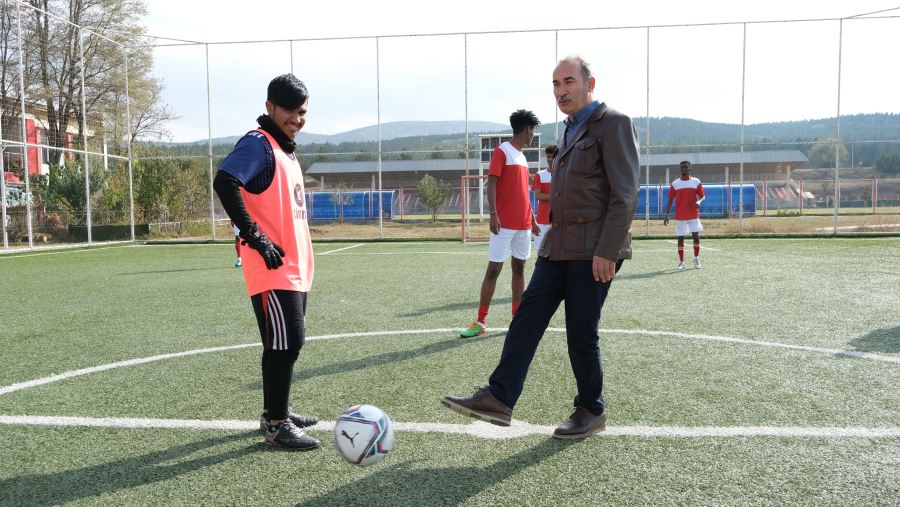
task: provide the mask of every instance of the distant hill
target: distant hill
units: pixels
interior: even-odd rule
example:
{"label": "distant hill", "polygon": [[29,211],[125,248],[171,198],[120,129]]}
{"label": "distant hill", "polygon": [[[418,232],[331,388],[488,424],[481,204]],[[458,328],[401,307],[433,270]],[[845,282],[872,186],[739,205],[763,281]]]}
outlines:
{"label": "distant hill", "polygon": [[[667,144],[710,144],[733,143],[740,141],[740,124],[713,123],[685,118],[663,117],[650,117],[651,140],[654,145]],[[835,118],[825,118],[799,121],[763,123],[744,126],[746,143],[811,141],[832,138],[836,135]],[[845,116],[841,118],[841,140],[900,140],[900,114],[878,113]],[[406,138],[426,138],[432,136],[445,137],[465,133],[465,123],[461,121],[402,121],[385,123],[381,125],[382,140]],[[301,131],[298,137],[299,145],[377,142],[378,136],[378,125],[373,125],[332,135],[318,134]],[[509,126],[505,124],[479,121],[469,121],[469,134],[510,131]],[[538,130],[542,135],[542,142],[548,144],[555,139],[556,125],[549,123],[540,126]],[[212,145],[232,145],[241,137],[237,135],[212,139]],[[642,140],[646,139],[646,117],[637,117],[633,119]],[[173,145],[206,145],[207,139],[184,143],[173,143]],[[559,132],[564,131],[564,126],[560,123]]]}
{"label": "distant hill", "polygon": [[[740,141],[740,124],[713,123],[684,118],[664,117],[650,117],[651,141],[653,145],[682,144],[712,144],[735,143]],[[746,143],[786,142],[796,142],[822,140],[836,137],[836,122],[834,117],[830,118],[796,121],[763,123],[746,125],[744,134]],[[848,143],[851,139],[876,141],[889,140],[900,140],[900,114],[878,113],[841,116],[841,139]],[[646,140],[646,117],[632,118],[642,140]],[[541,125],[539,130],[548,141],[554,138],[555,124]],[[561,124],[558,132],[563,132],[564,128]]]}
{"label": "distant hill", "polygon": [[[441,121],[431,122],[404,121],[382,124],[382,148],[385,160],[439,158],[461,158],[465,156],[465,123],[461,121]],[[808,167],[827,167],[833,164],[833,150],[816,149],[816,143],[835,138],[836,133],[835,118],[765,123],[744,126],[746,150],[797,149],[810,158]],[[686,118],[660,117],[650,119],[650,139],[655,153],[730,151],[739,150],[741,125],[705,122]],[[848,152],[848,161],[855,165],[872,166],[885,157],[900,154],[900,114],[876,113],[843,116],[840,125],[841,139]],[[316,161],[373,160],[377,157],[377,125],[332,135],[324,135],[301,132],[297,140],[303,147],[300,151],[306,165]],[[473,151],[479,148],[478,134],[489,132],[510,132],[509,126],[499,123],[471,121],[469,125],[469,146]],[[206,139],[190,143],[178,143],[155,145],[180,155],[202,155],[206,153]],[[564,125],[551,123],[540,126],[538,130],[542,135],[541,145],[555,143],[557,130],[563,133]],[[225,156],[240,136],[212,139],[214,156]],[[646,118],[638,117],[633,119],[642,143],[647,141]]]}
{"label": "distant hill", "polygon": [[[464,134],[466,130],[465,121],[400,121],[381,124],[382,140],[388,140],[409,137],[445,136],[452,134]],[[373,125],[331,135],[310,133],[301,131],[297,139],[299,145],[320,144],[332,144],[370,142],[378,141],[378,125]],[[490,122],[476,121],[470,121],[468,127],[469,133],[495,132],[509,129],[508,125]],[[234,145],[241,136],[230,136],[211,139],[213,145]],[[173,143],[173,145],[207,145],[207,139],[195,141],[184,143]]]}
{"label": "distant hill", "polygon": [[[408,137],[416,137],[437,135],[462,134],[466,131],[465,121],[400,121],[381,124],[381,134],[383,140],[387,140]],[[304,145],[316,143],[325,143],[338,144],[344,142],[365,142],[378,140],[378,125],[373,125],[332,135],[307,134],[301,131],[299,135],[299,144]],[[469,121],[468,128],[469,133],[492,132],[505,129],[510,129],[508,125],[490,122],[476,121]]]}

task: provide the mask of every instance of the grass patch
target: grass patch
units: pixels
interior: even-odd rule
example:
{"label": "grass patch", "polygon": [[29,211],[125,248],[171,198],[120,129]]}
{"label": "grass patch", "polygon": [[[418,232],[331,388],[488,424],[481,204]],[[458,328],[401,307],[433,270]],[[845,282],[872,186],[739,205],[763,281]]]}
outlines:
{"label": "grass patch", "polygon": [[[683,438],[601,437],[565,444],[542,436],[494,440],[449,434],[398,432],[396,448],[380,466],[352,468],[336,454],[327,431],[312,430],[324,442],[322,450],[294,455],[265,448],[257,432],[0,425],[0,505],[155,504],[438,505],[615,503],[620,504],[891,504],[900,494],[900,438],[709,437]],[[864,352],[888,359],[900,358],[899,240],[894,238],[703,240],[703,269],[675,272],[676,246],[669,240],[635,241],[635,259],[626,263],[613,285],[600,326],[610,427],[646,426],[721,427],[747,426],[896,428],[900,419],[900,365],[896,362],[761,345],[757,342]],[[240,270],[233,268],[231,244],[168,244],[101,248],[0,257],[0,276],[23,295],[2,309],[0,387],[117,361],[206,348],[247,344],[246,348],[187,356],[99,372],[0,395],[0,415],[107,417],[253,421],[260,409],[259,338]],[[475,317],[487,246],[446,242],[348,243],[316,245],[316,277],[308,311],[310,336],[365,332],[422,331],[308,341],[296,366],[292,402],[299,409],[331,421],[348,405],[363,402],[378,405],[399,422],[468,424],[470,420],[444,409],[437,400],[443,394],[465,394],[486,382],[503,348],[503,332],[463,341],[455,334]],[[568,417],[575,392],[563,332],[546,333],[513,418],[550,427]],[[488,319],[489,328],[506,328],[510,316],[509,266],[502,272]],[[290,481],[259,480],[287,466]],[[549,325],[564,328],[565,314],[560,309]],[[752,343],[725,343],[707,337],[735,337]]]}

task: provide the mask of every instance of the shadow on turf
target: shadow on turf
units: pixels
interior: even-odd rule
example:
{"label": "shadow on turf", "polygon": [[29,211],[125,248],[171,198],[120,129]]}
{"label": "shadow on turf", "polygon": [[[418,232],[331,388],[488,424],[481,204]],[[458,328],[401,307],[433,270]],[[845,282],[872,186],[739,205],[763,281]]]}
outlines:
{"label": "shadow on turf", "polygon": [[865,352],[880,353],[896,353],[900,352],[900,326],[897,327],[878,329],[851,341],[849,343],[853,350]]}
{"label": "shadow on turf", "polygon": [[[373,503],[384,504],[431,506],[436,505],[458,505],[487,489],[566,449],[577,442],[546,439],[534,446],[497,462],[485,463],[483,467],[439,468],[414,469],[411,461],[395,464],[381,464],[381,470],[355,482],[350,483],[297,505],[302,506],[345,505],[365,505]],[[540,504],[540,498],[531,500]]]}
{"label": "shadow on turf", "polygon": [[[477,311],[477,303],[467,302],[463,303],[457,303],[451,304],[428,308],[423,308],[410,312],[396,315],[399,317],[418,317],[432,313],[444,311],[463,311],[467,310],[472,311]],[[491,305],[508,304],[512,302],[510,297],[505,298],[498,298],[492,299]]]}
{"label": "shadow on turf", "polygon": [[617,274],[615,278],[617,280],[634,280],[650,278],[655,278],[659,276],[678,274],[683,273],[683,271],[672,269],[662,270],[652,272],[635,274]]}
{"label": "shadow on turf", "polygon": [[[219,453],[212,453],[212,448],[259,435],[255,430],[201,440],[165,449],[88,467],[44,474],[25,475],[9,479],[0,480],[0,505],[15,505],[20,507],[56,505],[99,497],[105,494],[168,480],[196,470],[239,458],[252,453],[265,451],[266,447],[254,442],[249,445]],[[55,454],[52,448],[41,452],[46,452],[48,459],[52,460]],[[200,457],[190,458],[194,453],[207,454]]]}
{"label": "shadow on turf", "polygon": [[[351,372],[379,366],[442,352],[461,346],[500,336],[505,336],[505,331],[500,332],[488,333],[477,337],[464,339],[456,337],[438,342],[430,343],[419,348],[385,353],[364,357],[350,361],[326,365],[314,368],[304,368],[302,362],[292,378],[296,381],[304,380],[327,375]],[[258,380],[248,384],[248,388],[257,390],[262,388],[262,382]]]}

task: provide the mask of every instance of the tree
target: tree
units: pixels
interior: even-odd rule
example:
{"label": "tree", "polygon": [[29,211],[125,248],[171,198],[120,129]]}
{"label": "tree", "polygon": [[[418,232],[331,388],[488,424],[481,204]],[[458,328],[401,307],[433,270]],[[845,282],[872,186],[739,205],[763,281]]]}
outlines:
{"label": "tree", "polygon": [[[53,202],[58,204],[66,211],[73,215],[77,224],[86,224],[86,215],[87,205],[85,190],[85,173],[81,164],[76,162],[62,165],[51,165],[50,167],[47,191],[47,204]],[[90,171],[90,186],[93,198],[103,186],[106,176],[103,171]]]}
{"label": "tree", "polygon": [[452,188],[450,184],[437,180],[427,174],[417,183],[417,194],[422,201],[431,211],[432,221],[437,221],[437,215],[441,210],[452,193]]}
{"label": "tree", "polygon": [[[137,23],[146,10],[144,0],[27,0],[33,8],[23,6],[19,9],[25,46],[24,75],[26,106],[39,107],[46,110],[46,131],[44,143],[56,148],[63,148],[71,128],[78,131],[75,142],[81,144],[85,122],[91,138],[112,140],[114,150],[124,148],[124,140],[147,136],[162,136],[165,132],[162,125],[174,116],[160,103],[161,83],[149,74],[152,64],[152,47],[137,43],[143,35],[143,28]],[[4,69],[0,74],[0,92],[7,99],[20,100],[18,57],[17,8],[3,8],[0,17],[0,52]],[[128,82],[131,119],[131,125],[125,121],[125,67],[126,49],[128,45]],[[82,98],[82,73],[84,77],[84,94]],[[99,151],[99,142],[90,149]]]}
{"label": "tree", "polygon": [[900,153],[894,153],[890,154],[885,154],[879,155],[874,164],[876,175],[884,177],[885,176],[892,176],[900,174]]}
{"label": "tree", "polygon": [[165,157],[165,151],[140,145],[135,149],[135,155],[140,158],[133,164],[134,176],[134,189],[135,217],[136,221],[160,222],[194,220],[208,217],[209,190],[208,171],[205,161],[198,159],[171,158]]}
{"label": "tree", "polygon": [[[811,167],[826,168],[831,168],[835,167],[835,141],[832,139],[821,141],[812,146],[807,156]],[[849,152],[844,144],[840,143],[838,147],[840,167],[845,167],[849,160]]]}
{"label": "tree", "polygon": [[[177,118],[162,100],[163,86],[159,80],[149,75],[153,65],[151,53],[144,51],[130,51],[128,55],[128,108],[131,122],[127,134],[133,144],[137,139],[152,140],[160,140],[169,136],[166,126],[167,122]],[[126,98],[124,82],[124,74],[117,74],[123,81],[113,88],[112,93],[103,113],[106,125],[112,139],[119,141],[124,138],[125,132],[121,131],[126,122],[122,116],[126,113],[125,102]],[[120,150],[124,147],[117,146]]]}
{"label": "tree", "polygon": [[14,101],[19,95],[18,39],[9,36],[15,32],[16,18],[16,11],[9,6],[0,9],[0,99],[10,104],[3,104],[2,111],[2,125],[5,133],[12,130],[11,125],[15,125],[21,114],[20,108],[14,106]]}

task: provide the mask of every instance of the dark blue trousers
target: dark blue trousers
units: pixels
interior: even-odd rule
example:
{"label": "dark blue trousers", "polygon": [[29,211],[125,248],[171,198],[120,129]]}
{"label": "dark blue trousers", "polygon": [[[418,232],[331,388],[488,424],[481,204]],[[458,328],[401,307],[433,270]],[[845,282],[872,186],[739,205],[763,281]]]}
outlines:
{"label": "dark blue trousers", "polygon": [[[604,410],[604,402],[602,397],[603,377],[600,355],[598,329],[601,311],[611,284],[595,281],[592,272],[592,261],[552,261],[539,256],[532,277],[506,335],[500,361],[489,380],[492,394],[512,409],[521,394],[528,370],[543,334],[561,302],[565,301],[566,333],[570,362],[577,384],[577,394],[573,403],[599,416]],[[617,272],[621,265],[621,259],[616,266]]]}

